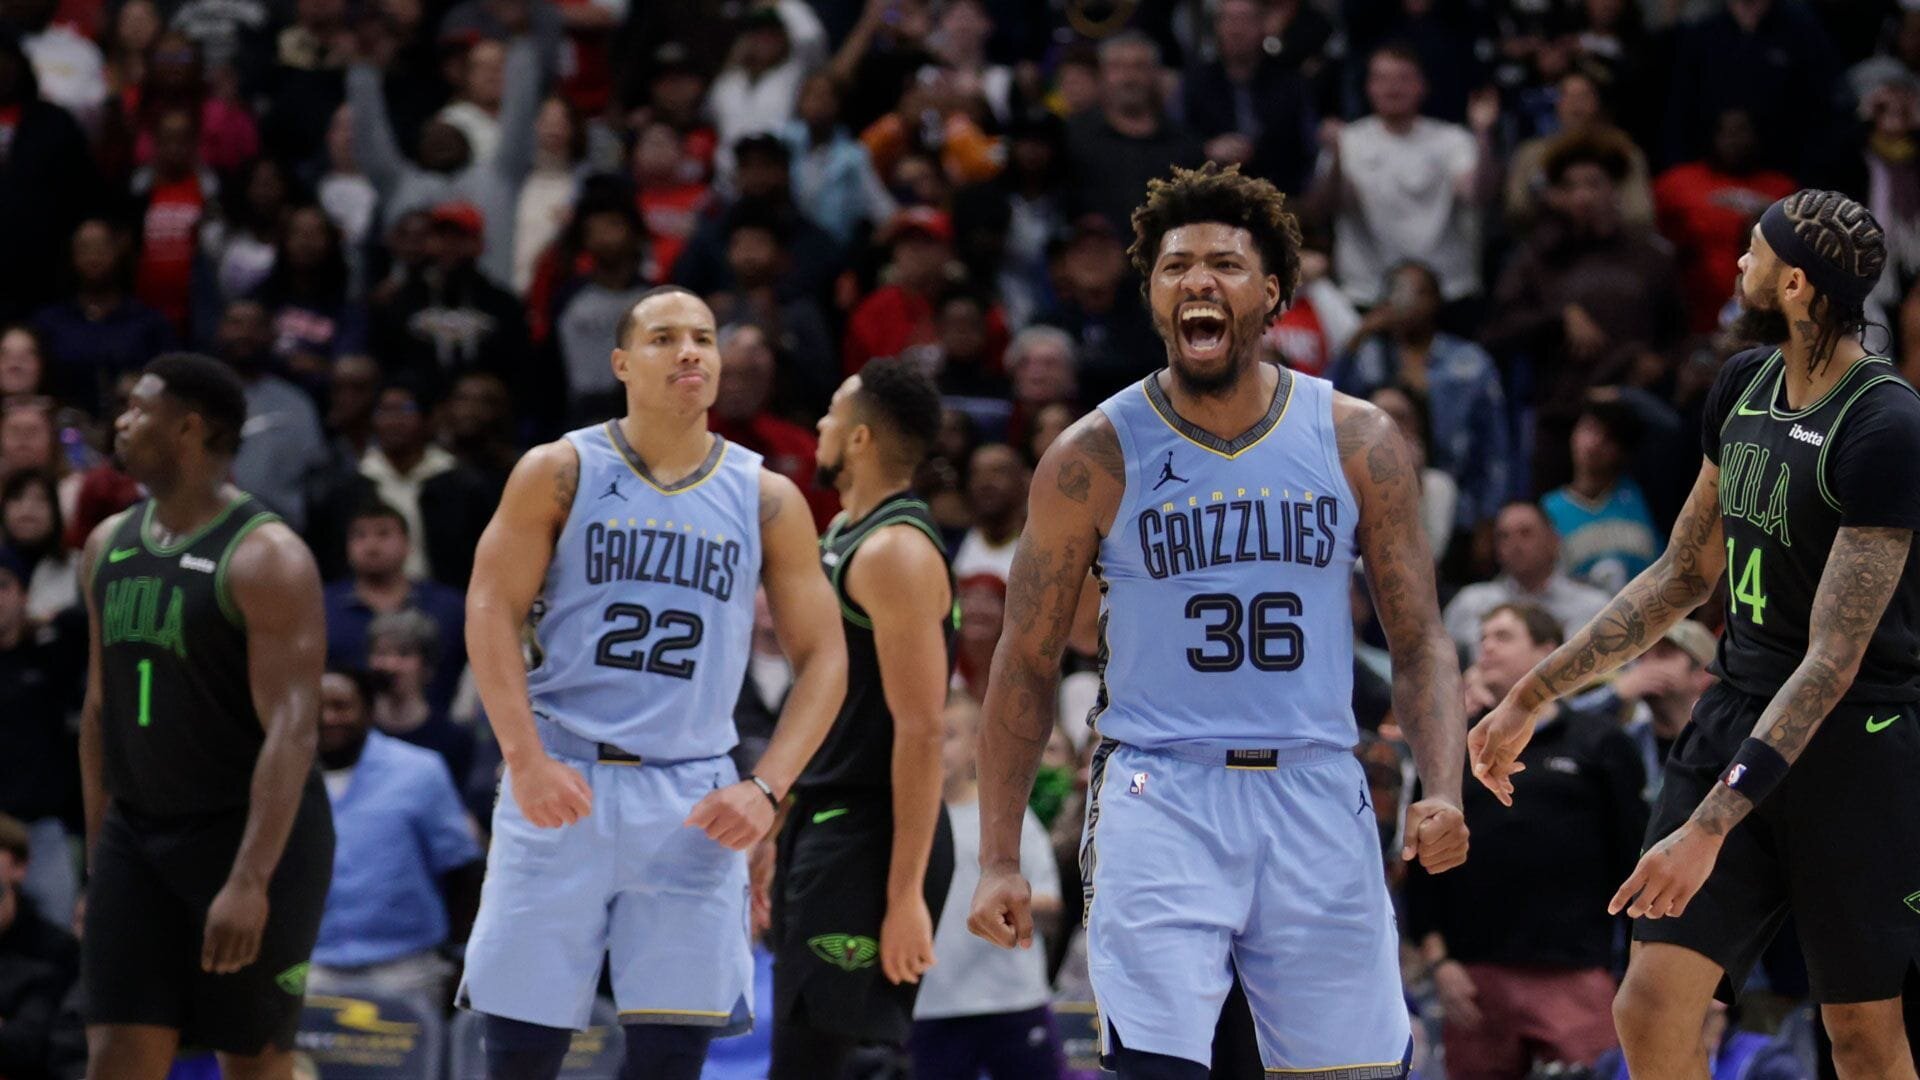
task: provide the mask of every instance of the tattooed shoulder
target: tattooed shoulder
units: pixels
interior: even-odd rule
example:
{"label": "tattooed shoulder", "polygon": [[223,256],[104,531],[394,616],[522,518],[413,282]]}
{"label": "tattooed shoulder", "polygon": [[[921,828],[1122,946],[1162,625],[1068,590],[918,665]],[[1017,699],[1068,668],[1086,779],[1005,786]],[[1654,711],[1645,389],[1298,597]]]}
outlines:
{"label": "tattooed shoulder", "polygon": [[[1099,469],[1115,482],[1124,486],[1126,475],[1126,467],[1118,436],[1111,422],[1104,413],[1096,410],[1074,424],[1060,436],[1060,443],[1085,461],[1070,461],[1062,469],[1062,491],[1067,494],[1065,472],[1077,465],[1079,476],[1084,480],[1090,476],[1089,466]],[[1083,487],[1082,496],[1075,501],[1085,501]]]}
{"label": "tattooed shoulder", "polygon": [[1336,395],[1334,409],[1336,447],[1342,466],[1351,472],[1363,454],[1366,479],[1375,485],[1387,484],[1410,475],[1411,460],[1397,425],[1383,410],[1369,402],[1343,395]]}

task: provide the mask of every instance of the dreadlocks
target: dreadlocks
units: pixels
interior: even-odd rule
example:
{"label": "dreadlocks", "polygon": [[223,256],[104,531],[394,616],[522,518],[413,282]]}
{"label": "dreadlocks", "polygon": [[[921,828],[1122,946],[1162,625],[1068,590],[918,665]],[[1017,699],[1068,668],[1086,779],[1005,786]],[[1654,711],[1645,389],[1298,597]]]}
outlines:
{"label": "dreadlocks", "polygon": [[1863,204],[1831,190],[1804,189],[1788,197],[1782,205],[1796,238],[1831,267],[1867,285],[1858,298],[1818,287],[1808,313],[1819,329],[1809,360],[1808,377],[1825,368],[1842,338],[1861,334],[1865,330],[1864,294],[1880,277],[1886,257],[1884,230]]}

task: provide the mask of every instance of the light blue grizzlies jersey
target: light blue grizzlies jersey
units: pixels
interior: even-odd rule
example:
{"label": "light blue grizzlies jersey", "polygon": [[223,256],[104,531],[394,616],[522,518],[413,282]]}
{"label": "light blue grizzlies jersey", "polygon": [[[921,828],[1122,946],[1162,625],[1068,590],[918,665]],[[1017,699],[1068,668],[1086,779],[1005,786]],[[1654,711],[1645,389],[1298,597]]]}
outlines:
{"label": "light blue grizzlies jersey", "polygon": [[1094,568],[1102,589],[1101,640],[1103,684],[1090,720],[1103,736],[1141,747],[1236,748],[1351,747],[1358,737],[1350,701],[1353,655],[1349,592],[1359,508],[1337,459],[1330,382],[1284,370],[1271,407],[1260,423],[1233,441],[1223,440],[1179,418],[1153,375],[1099,406],[1116,429],[1126,465],[1125,492]]}
{"label": "light blue grizzlies jersey", "polygon": [[579,736],[665,763],[723,755],[738,741],[732,715],[747,665],[762,552],[758,517],[761,455],[715,436],[713,451],[698,470],[669,487],[655,484],[615,421],[566,434],[579,456],[580,476],[571,511],[558,539],[535,611],[536,654],[528,679],[532,710]]}

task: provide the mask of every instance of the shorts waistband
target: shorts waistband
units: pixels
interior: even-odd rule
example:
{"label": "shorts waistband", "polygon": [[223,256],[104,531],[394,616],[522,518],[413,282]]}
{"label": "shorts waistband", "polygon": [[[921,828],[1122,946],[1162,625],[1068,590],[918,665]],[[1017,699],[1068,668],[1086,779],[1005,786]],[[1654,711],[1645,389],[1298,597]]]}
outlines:
{"label": "shorts waistband", "polygon": [[590,762],[636,766],[671,766],[693,761],[713,760],[712,757],[681,759],[664,759],[637,754],[615,745],[596,741],[574,733],[558,722],[537,712],[534,716],[537,733],[542,745],[549,754]]}
{"label": "shorts waistband", "polygon": [[1286,747],[1238,747],[1221,744],[1194,743],[1147,747],[1118,743],[1129,748],[1203,765],[1238,771],[1266,771],[1312,765],[1352,755],[1352,750],[1320,745],[1306,745]]}

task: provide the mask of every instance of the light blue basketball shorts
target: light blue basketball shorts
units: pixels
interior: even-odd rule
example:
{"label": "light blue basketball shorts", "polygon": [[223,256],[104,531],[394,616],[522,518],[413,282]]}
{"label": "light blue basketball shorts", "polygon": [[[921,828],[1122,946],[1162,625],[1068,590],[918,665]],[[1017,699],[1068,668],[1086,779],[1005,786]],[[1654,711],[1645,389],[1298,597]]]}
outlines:
{"label": "light blue basketball shorts", "polygon": [[582,772],[594,793],[591,814],[571,825],[545,830],[526,821],[511,794],[511,771],[503,778],[492,821],[493,836],[478,915],[468,946],[459,1003],[480,1012],[542,1025],[580,1030],[587,1026],[603,960],[610,957],[611,982],[622,1023],[661,1023],[714,1027],[724,1036],[751,1029],[752,972],[747,859],[682,823],[700,798],[739,779],[728,756],[658,766],[601,762],[542,720],[542,738],[555,758]]}
{"label": "light blue basketball shorts", "polygon": [[1227,768],[1227,750],[1151,751],[1107,740],[1095,752],[1082,848],[1090,976],[1102,1023],[1103,1053],[1113,1053],[1113,1035],[1127,1048],[1210,1064],[1215,1024],[1237,968],[1253,1013],[1262,1057],[1270,1074],[1341,1080],[1404,1077],[1410,1044],[1410,1023],[1399,977],[1397,926],[1387,892],[1379,838],[1363,768],[1350,752],[1331,748],[1232,752],[1239,764]]}

